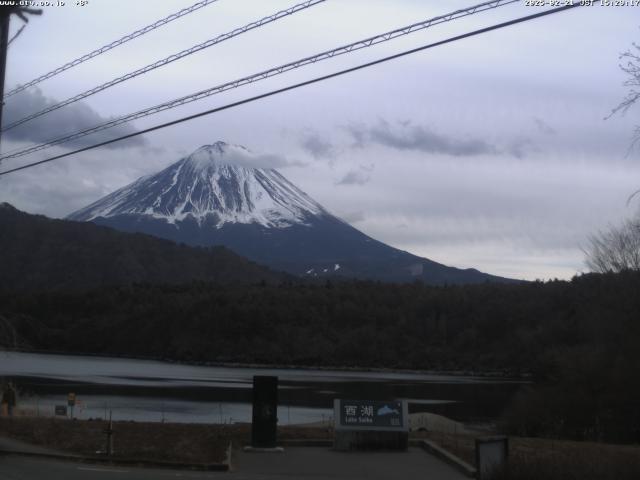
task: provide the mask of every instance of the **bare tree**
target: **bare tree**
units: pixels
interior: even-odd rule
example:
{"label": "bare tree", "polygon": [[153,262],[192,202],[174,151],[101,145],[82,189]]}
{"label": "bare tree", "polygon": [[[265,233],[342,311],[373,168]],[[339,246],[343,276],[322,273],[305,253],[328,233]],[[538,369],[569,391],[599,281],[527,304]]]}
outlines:
{"label": "bare tree", "polygon": [[[600,231],[588,238],[588,246],[584,249],[587,267],[594,272],[618,272],[628,270],[640,270],[640,214],[634,218],[627,220],[618,227],[612,226],[606,231]],[[628,92],[621,102],[613,109],[606,119],[618,113],[624,114],[633,106],[640,101],[640,45],[634,42],[631,48],[620,55],[620,69],[628,76],[623,85],[628,88]],[[632,146],[640,141],[640,125],[636,125]],[[640,193],[638,189],[627,199],[627,204]]]}
{"label": "bare tree", "polygon": [[[620,69],[628,76],[623,85],[629,89],[626,95],[619,105],[612,109],[611,113],[606,117],[607,119],[618,113],[625,113],[635,104],[640,100],[640,46],[634,42],[631,48],[620,55],[620,59],[623,63],[619,65]],[[640,125],[638,125],[635,130],[633,143],[640,141]]]}
{"label": "bare tree", "polygon": [[629,270],[640,270],[640,217],[627,220],[619,227],[612,227],[606,231],[601,231],[589,237],[589,245],[585,248],[586,262],[588,268],[593,271],[602,273],[609,272],[617,272]]}

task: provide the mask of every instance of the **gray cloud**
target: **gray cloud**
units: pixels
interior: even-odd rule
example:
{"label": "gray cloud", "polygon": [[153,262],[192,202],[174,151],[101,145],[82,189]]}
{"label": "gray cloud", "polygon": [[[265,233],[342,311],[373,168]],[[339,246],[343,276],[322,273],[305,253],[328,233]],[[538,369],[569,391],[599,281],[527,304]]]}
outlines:
{"label": "gray cloud", "polygon": [[165,153],[167,153],[167,148],[160,146],[149,146],[142,151],[143,154],[148,155],[161,155]]}
{"label": "gray cloud", "polygon": [[145,155],[143,151],[137,150],[125,155],[119,150],[93,150],[83,153],[82,158],[72,157],[6,176],[0,177],[0,201],[6,201],[25,211],[56,217],[62,217],[129,183],[139,177],[159,170],[167,164],[160,157]]}
{"label": "gray cloud", "polygon": [[556,135],[557,131],[547,123],[543,120],[537,117],[533,117],[533,120],[538,130],[542,133],[546,135]]}
{"label": "gray cloud", "polygon": [[359,223],[365,221],[366,219],[365,213],[362,211],[353,211],[349,212],[339,213],[339,217],[345,221],[351,224]]}
{"label": "gray cloud", "polygon": [[371,180],[371,174],[374,169],[374,165],[362,165],[357,169],[353,169],[347,172],[342,179],[337,182],[336,181],[336,185],[364,185]]}
{"label": "gray cloud", "polygon": [[333,144],[320,136],[317,132],[311,131],[307,131],[302,135],[301,142],[301,146],[315,158],[330,157],[335,156],[335,148]]}
{"label": "gray cloud", "polygon": [[[101,115],[84,102],[77,102],[18,126],[2,133],[8,140],[41,143],[71,133],[95,126],[110,120]],[[40,89],[36,88],[19,93],[5,101],[3,125],[7,125],[58,102],[55,99],[45,96]],[[137,130],[131,124],[123,124],[70,142],[65,145],[72,147],[83,147],[120,136],[133,133]],[[133,147],[147,145],[146,140],[140,136],[111,144],[105,147],[113,149]]]}
{"label": "gray cloud", "polygon": [[351,136],[353,140],[352,147],[355,148],[364,148],[367,135],[367,127],[363,124],[350,124],[344,127],[344,128]]}
{"label": "gray cloud", "polygon": [[434,132],[420,125],[414,125],[409,121],[397,122],[395,126],[384,120],[380,120],[377,124],[368,127],[361,124],[352,124],[347,127],[347,131],[353,138],[355,147],[362,147],[367,143],[376,143],[393,149],[445,154],[456,156],[470,156],[484,154],[498,153],[498,148],[482,140],[476,139],[455,139]]}
{"label": "gray cloud", "polygon": [[237,165],[252,168],[257,168],[274,169],[292,166],[306,166],[302,162],[290,160],[284,156],[277,154],[259,154],[245,148],[235,145],[227,145],[225,152],[225,161]]}
{"label": "gray cloud", "polygon": [[538,152],[541,150],[528,138],[519,138],[513,141],[512,141],[507,150],[513,156],[519,159],[523,159],[530,153],[534,152]]}

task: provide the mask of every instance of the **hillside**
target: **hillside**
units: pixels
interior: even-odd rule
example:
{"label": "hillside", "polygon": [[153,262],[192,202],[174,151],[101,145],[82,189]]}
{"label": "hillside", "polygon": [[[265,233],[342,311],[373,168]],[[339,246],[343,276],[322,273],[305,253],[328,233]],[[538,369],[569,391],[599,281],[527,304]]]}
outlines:
{"label": "hillside", "polygon": [[91,222],[127,232],[141,232],[193,246],[223,245],[242,256],[277,270],[312,279],[322,279],[335,276],[392,282],[422,282],[433,285],[515,281],[481,272],[474,268],[455,268],[393,247],[368,236],[334,215],[273,168],[255,168],[257,156],[244,147],[219,141],[211,145],[205,145],[156,174],[140,178],[68,216],[69,220]]}
{"label": "hillside", "polygon": [[200,248],[189,247],[147,235],[124,233],[90,223],[81,223],[52,219],[42,216],[24,213],[5,203],[1,203],[0,211],[0,290],[47,290],[88,289],[110,285],[128,285],[139,283],[177,284],[196,280],[217,283],[239,283],[278,282],[288,277],[251,262],[222,247]]}

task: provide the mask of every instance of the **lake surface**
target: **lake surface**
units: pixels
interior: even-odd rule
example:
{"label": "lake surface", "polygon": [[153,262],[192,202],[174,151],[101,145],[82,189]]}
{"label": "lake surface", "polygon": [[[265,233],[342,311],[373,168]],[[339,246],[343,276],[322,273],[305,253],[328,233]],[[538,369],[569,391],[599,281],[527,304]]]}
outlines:
{"label": "lake surface", "polygon": [[115,420],[217,423],[250,422],[252,380],[254,375],[274,375],[279,377],[279,424],[295,424],[321,421],[331,419],[333,398],[366,399],[408,399],[411,412],[427,411],[446,415],[464,422],[490,422],[499,416],[514,394],[523,385],[523,381],[481,377],[392,372],[351,371],[197,366],[136,359],[0,352],[0,376],[15,381],[20,393],[19,406],[40,415],[52,416],[55,405],[65,405],[68,392],[76,393],[78,403],[74,409],[74,416],[81,418],[104,418],[111,412]]}

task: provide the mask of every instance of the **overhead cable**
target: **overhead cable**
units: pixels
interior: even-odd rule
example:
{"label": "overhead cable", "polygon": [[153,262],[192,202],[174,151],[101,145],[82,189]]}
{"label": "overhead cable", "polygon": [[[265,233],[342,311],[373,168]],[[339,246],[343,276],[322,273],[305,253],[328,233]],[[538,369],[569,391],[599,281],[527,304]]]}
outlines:
{"label": "overhead cable", "polygon": [[82,63],[147,33],[195,11],[219,0],[202,0],[192,5],[133,32],[92,51],[62,65],[47,73],[42,75],[11,90],[4,95],[5,99],[13,95],[61,73]]}
{"label": "overhead cable", "polygon": [[71,141],[109,128],[183,105],[220,93],[275,76],[308,65],[365,48],[425,29],[436,25],[513,3],[519,2],[519,0],[492,0],[463,9],[458,10],[403,27],[304,58],[219,85],[114,119],[104,123],[67,135],[59,137],[25,149],[7,153],[0,157],[0,161],[7,159],[19,157],[44,149]]}
{"label": "overhead cable", "polygon": [[63,107],[86,98],[111,87],[159,68],[197,52],[240,35],[254,29],[258,28],[316,5],[327,0],[306,0],[306,1],[233,30],[164,58],[146,66],[116,78],[70,98],[55,104],[49,106],[44,109],[17,120],[3,127],[2,132],[9,130],[34,119]]}
{"label": "overhead cable", "polygon": [[419,47],[363,64],[309,80],[278,89],[191,115],[126,135],[45,159],[8,170],[0,172],[0,176],[5,175],[40,165],[93,149],[181,123],[249,103],[299,88],[340,76],[429,49],[517,24],[522,23],[582,6],[582,4],[578,3],[548,10],[494,25]]}

